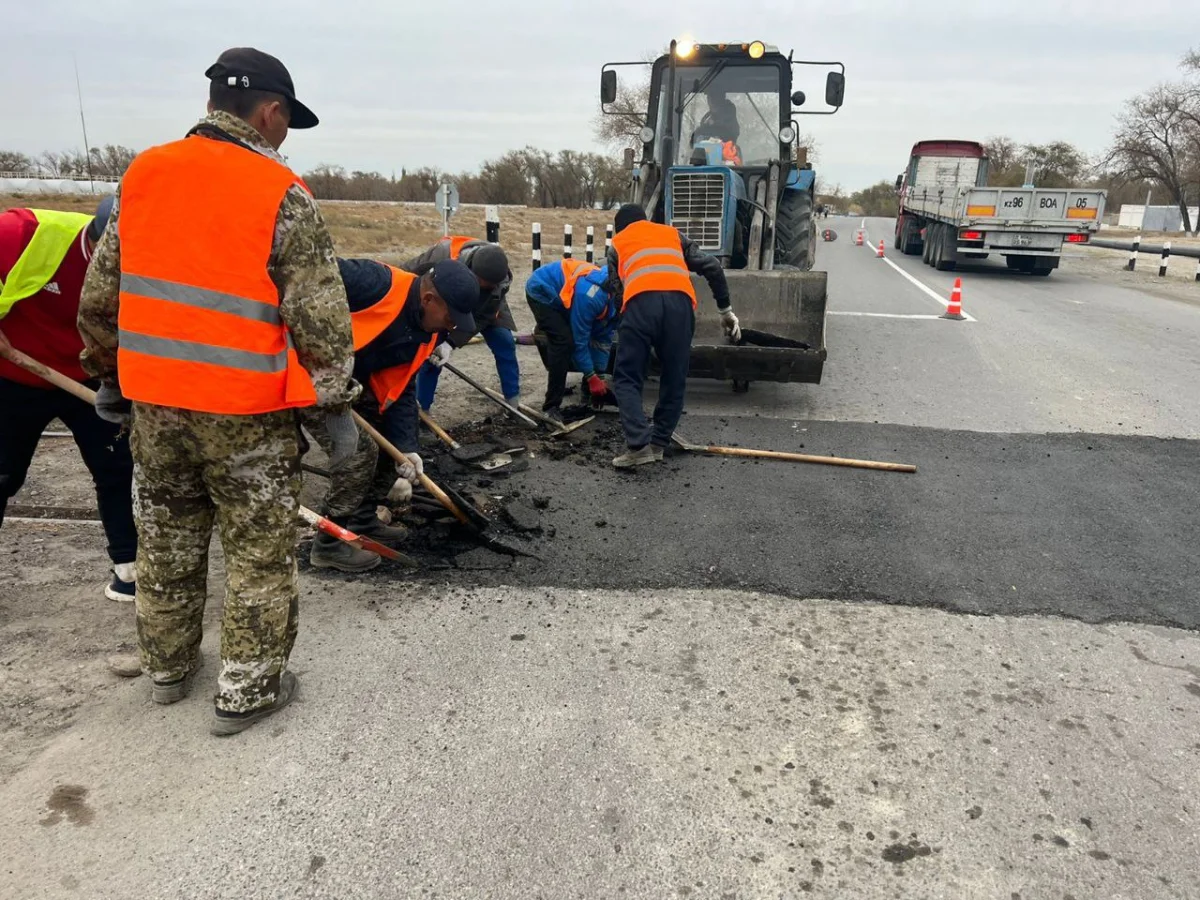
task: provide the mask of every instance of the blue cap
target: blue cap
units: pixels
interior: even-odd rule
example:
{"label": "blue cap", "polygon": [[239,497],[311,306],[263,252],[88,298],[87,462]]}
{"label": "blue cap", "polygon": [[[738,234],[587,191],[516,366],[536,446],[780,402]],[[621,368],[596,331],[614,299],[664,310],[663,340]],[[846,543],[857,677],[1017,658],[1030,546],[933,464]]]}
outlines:
{"label": "blue cap", "polygon": [[98,242],[106,227],[112,212],[115,202],[115,195],[111,194],[105,196],[98,205],[93,220],[87,227],[87,235],[92,242]]}
{"label": "blue cap", "polygon": [[472,312],[479,300],[479,283],[476,277],[467,266],[456,260],[446,260],[438,261],[430,271],[434,288],[447,305],[457,333],[474,334],[477,329]]}

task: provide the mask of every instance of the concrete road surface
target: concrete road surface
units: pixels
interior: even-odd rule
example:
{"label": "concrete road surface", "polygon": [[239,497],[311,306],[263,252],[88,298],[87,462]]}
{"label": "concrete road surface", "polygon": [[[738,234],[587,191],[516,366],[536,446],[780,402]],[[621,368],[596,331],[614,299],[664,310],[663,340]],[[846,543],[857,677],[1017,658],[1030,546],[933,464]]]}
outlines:
{"label": "concrete road surface", "polygon": [[695,385],[684,427],[690,439],[918,463],[916,476],[675,455],[661,468],[623,476],[603,467],[619,442],[612,421],[591,426],[603,439],[489,487],[545,501],[539,562],[473,553],[457,570],[344,579],[305,573],[302,634],[293,663],[303,682],[296,706],[235,740],[205,734],[216,657],[213,628],[197,695],[172,708],[151,707],[144,682],[121,683],[0,786],[0,897],[7,897],[888,898],[1188,898],[1200,896],[1200,573],[1195,563],[1200,308],[1062,269],[1047,279],[1017,276],[991,261],[961,274],[969,323],[937,319],[953,280],[891,250],[890,222],[866,223],[896,267],[851,244],[856,221],[828,220],[841,237],[817,252],[830,277],[829,361],[823,385],[755,385],[742,397],[719,385]]}

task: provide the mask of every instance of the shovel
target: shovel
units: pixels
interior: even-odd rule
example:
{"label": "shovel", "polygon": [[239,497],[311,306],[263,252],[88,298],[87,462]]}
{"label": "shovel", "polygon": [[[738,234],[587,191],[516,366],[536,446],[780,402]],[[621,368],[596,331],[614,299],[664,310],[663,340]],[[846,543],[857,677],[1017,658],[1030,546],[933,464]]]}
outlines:
{"label": "shovel", "polygon": [[[509,545],[488,532],[493,523],[473,505],[460,498],[458,503],[428,476],[423,473],[419,476],[420,484],[429,493],[485,546],[498,552],[514,556],[519,555],[539,559],[536,555]],[[394,460],[403,464],[409,464],[406,456],[356,411],[350,410],[356,424],[374,440],[380,448]]]}
{"label": "shovel", "polygon": [[914,473],[918,470],[915,465],[794,453],[707,445],[700,445],[689,443],[676,432],[672,436],[672,442],[685,451],[727,456],[782,460],[786,461],[878,470],[908,473]]}
{"label": "shovel", "polygon": [[419,568],[416,560],[396,550],[371,539],[354,533],[310,509],[301,505],[299,509],[299,516],[303,521],[334,538],[357,548],[375,553],[384,558],[398,562],[409,568]]}
{"label": "shovel", "polygon": [[[550,437],[560,437],[570,433],[594,420],[595,416],[591,416],[566,424],[524,404],[518,404],[517,409],[525,416],[530,417],[547,426],[551,429]],[[499,394],[484,386],[476,384],[474,386],[492,399],[501,402],[503,398]],[[510,405],[505,402],[506,406]]]}
{"label": "shovel", "polygon": [[511,415],[530,428],[537,429],[538,425],[521,410],[511,404],[498,394],[482,385],[447,361],[442,367],[448,370],[502,407]]}
{"label": "shovel", "polygon": [[51,384],[69,393],[90,405],[94,405],[96,393],[86,386],[48,367],[13,347],[4,334],[0,331],[0,356],[17,366],[36,375]]}
{"label": "shovel", "polygon": [[511,456],[503,453],[494,453],[494,445],[481,443],[468,445],[461,445],[427,413],[423,410],[418,410],[420,419],[437,437],[451,448],[451,454],[455,460],[486,470],[494,470],[511,464],[513,460]]}

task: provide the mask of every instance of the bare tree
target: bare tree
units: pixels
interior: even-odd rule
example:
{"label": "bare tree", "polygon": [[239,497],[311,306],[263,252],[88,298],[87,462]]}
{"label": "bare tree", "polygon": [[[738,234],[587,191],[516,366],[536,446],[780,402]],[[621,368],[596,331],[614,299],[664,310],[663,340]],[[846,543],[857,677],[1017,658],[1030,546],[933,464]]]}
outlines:
{"label": "bare tree", "polygon": [[0,150],[0,171],[13,172],[28,172],[33,170],[33,161],[26,155],[20,152],[12,151]]}

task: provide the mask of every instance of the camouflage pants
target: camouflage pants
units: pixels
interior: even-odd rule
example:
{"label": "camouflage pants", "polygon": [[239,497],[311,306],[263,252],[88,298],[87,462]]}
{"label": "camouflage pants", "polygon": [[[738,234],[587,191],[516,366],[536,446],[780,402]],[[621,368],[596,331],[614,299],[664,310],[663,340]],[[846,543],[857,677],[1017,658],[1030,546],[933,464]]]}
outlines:
{"label": "camouflage pants", "polygon": [[222,416],[135,403],[131,439],[134,462],[134,512],[139,536],[137,608],[137,628],[144,671],[157,681],[173,681],[186,675],[201,643],[210,539],[215,520],[225,554],[227,575],[221,632],[221,663],[215,704],[224,711],[243,712],[273,703],[298,630],[298,596],[295,552],[299,483],[299,435],[294,411],[248,416]]}
{"label": "camouflage pants", "polygon": [[[352,458],[332,473],[324,500],[323,514],[345,527],[373,519],[377,505],[385,498],[396,478],[395,466],[387,456],[379,451],[373,439],[360,429],[355,452]],[[301,412],[301,424],[327,455],[332,451],[332,442],[325,424],[325,411],[311,407]],[[378,427],[379,419],[377,408],[372,400],[355,404],[355,411]]]}

